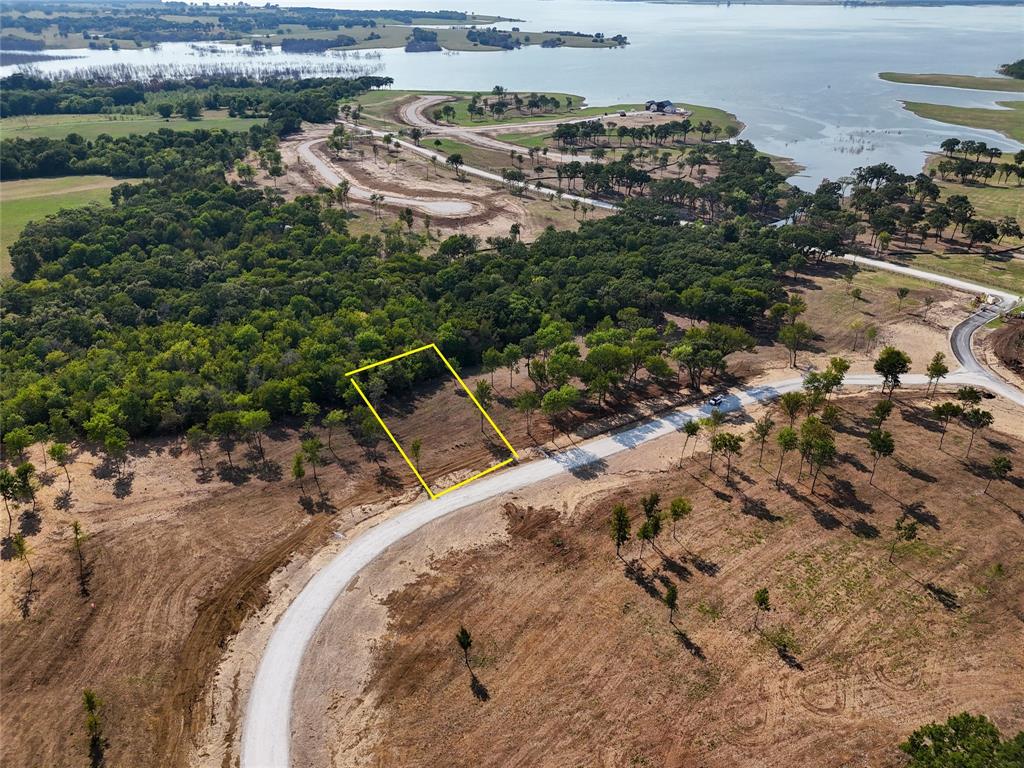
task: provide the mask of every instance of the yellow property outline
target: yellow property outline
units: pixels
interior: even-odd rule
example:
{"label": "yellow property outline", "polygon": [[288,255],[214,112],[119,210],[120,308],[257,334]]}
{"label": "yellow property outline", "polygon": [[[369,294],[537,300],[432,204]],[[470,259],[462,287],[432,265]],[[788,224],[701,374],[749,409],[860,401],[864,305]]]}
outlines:
{"label": "yellow property outline", "polygon": [[431,500],[435,500],[440,497],[509,464],[520,457],[513,447],[434,342],[353,370],[346,373],[347,378],[370,369],[431,349],[436,353],[511,453],[511,457],[435,494],[405,452],[365,394],[355,378],[351,378],[351,382],[360,396],[426,491]]}

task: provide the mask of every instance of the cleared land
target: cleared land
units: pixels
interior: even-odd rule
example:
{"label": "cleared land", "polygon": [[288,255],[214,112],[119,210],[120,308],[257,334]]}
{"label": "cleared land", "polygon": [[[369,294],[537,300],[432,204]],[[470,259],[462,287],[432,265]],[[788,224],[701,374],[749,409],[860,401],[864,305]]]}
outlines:
{"label": "cleared land", "polygon": [[109,189],[122,181],[105,176],[89,175],[2,182],[0,186],[0,278],[10,275],[9,249],[28,222],[38,220],[63,208],[76,207],[92,203],[109,204]]}
{"label": "cleared land", "polygon": [[900,83],[937,86],[968,89],[1013,92],[1024,92],[1024,80],[1019,80],[1007,77],[985,77],[965,75],[940,74],[936,73],[919,74],[888,72],[882,72],[878,75],[883,80]]}
{"label": "cleared land", "polygon": [[158,116],[128,115],[68,114],[13,117],[0,120],[0,132],[6,138],[62,138],[71,133],[76,133],[87,139],[94,139],[103,133],[115,137],[154,132],[164,128],[180,131],[223,129],[233,131],[247,131],[250,126],[265,123],[263,118],[230,118],[226,110],[212,110],[204,113],[202,119],[190,120],[179,117],[165,119]]}
{"label": "cleared land", "polygon": [[[797,458],[787,456],[780,491],[771,482],[780,457],[770,443],[760,468],[756,446],[747,445],[727,484],[722,460],[709,472],[704,443],[678,467],[682,436],[599,468],[589,477],[569,478],[461,513],[435,536],[492,518],[504,535],[496,542],[485,537],[423,563],[407,587],[368,574],[323,631],[331,641],[318,646],[304,679],[332,670],[326,751],[341,750],[352,762],[371,757],[390,765],[506,766],[625,765],[742,765],[902,765],[896,746],[911,730],[949,711],[985,711],[1009,734],[1024,726],[1024,637],[1018,617],[1024,589],[1023,485],[1019,477],[986,488],[982,467],[997,451],[1022,456],[1024,442],[992,431],[975,442],[971,460],[963,460],[967,434],[954,426],[941,452],[923,400],[901,395],[887,427],[896,436],[896,456],[881,463],[872,485],[865,437],[874,397],[840,399],[839,464],[822,472],[813,495],[807,477],[797,483]],[[672,532],[668,523],[655,551],[631,542],[617,561],[607,530],[611,508],[626,503],[636,529],[642,519],[639,498],[650,491],[659,493],[664,508],[675,495],[691,499],[695,511]],[[351,665],[331,665],[350,630],[369,651],[369,676],[350,690]],[[903,514],[919,523],[919,540],[896,546],[893,565],[888,562],[894,523]],[[453,637],[461,624],[474,634],[467,667]],[[769,588],[772,610],[756,619],[752,595],[760,586]],[[678,585],[680,605],[672,623],[662,599],[668,584]],[[407,547],[391,563],[406,575],[412,568]],[[771,641],[788,637],[787,653],[778,653]],[[353,614],[362,620],[354,631],[341,624]]]}
{"label": "cleared land", "polygon": [[996,102],[1000,109],[960,107],[920,102],[903,101],[904,108],[923,118],[951,124],[996,131],[1018,141],[1024,141],[1024,101],[1002,101]]}

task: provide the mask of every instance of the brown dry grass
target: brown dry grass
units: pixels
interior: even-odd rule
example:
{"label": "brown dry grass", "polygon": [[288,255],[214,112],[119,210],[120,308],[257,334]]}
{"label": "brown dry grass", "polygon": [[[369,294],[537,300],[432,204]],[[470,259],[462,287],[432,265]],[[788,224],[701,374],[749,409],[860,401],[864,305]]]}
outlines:
{"label": "brown dry grass", "polygon": [[[431,572],[388,598],[390,633],[376,648],[374,670],[363,693],[372,701],[377,764],[392,766],[886,766],[903,764],[895,745],[918,725],[963,709],[990,714],[1006,733],[1024,728],[1024,482],[998,483],[986,496],[978,465],[999,450],[1024,455],[1024,443],[993,432],[976,444],[972,463],[963,462],[964,435],[953,429],[940,453],[936,435],[921,417],[925,403],[907,399],[887,426],[897,435],[897,460],[882,462],[874,486],[869,485],[864,435],[868,399],[846,399],[838,468],[826,470],[813,497],[807,483],[795,484],[796,459],[788,456],[783,490],[777,491],[751,448],[733,469],[734,487],[724,483],[722,466],[709,474],[705,458],[687,459],[684,468],[624,478],[622,490],[564,511],[505,506],[510,539],[503,543],[448,555]],[[677,535],[664,534],[657,553],[631,545],[617,561],[607,531],[608,510],[619,500],[628,505],[637,525],[640,495],[652,491],[691,498],[696,510]],[[762,629],[789,628],[799,647],[786,662],[753,627],[753,591],[767,585],[774,609],[760,620]],[[896,548],[896,565],[887,564],[893,523],[904,511],[921,521],[920,541]],[[470,674],[453,639],[460,623],[474,632]],[[680,585],[680,609],[671,625],[660,597],[669,582]],[[774,468],[777,458],[769,447],[764,465]]]}

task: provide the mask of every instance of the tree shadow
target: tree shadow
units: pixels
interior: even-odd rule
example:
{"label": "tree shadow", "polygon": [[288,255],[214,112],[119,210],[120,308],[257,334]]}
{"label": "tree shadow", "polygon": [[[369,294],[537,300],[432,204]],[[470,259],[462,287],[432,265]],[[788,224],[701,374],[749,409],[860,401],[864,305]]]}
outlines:
{"label": "tree shadow", "polygon": [[121,499],[126,498],[132,494],[133,490],[134,472],[126,472],[118,475],[113,484],[113,493],[116,498]]}
{"label": "tree shadow", "polygon": [[401,478],[391,467],[386,464],[380,464],[376,476],[376,482],[379,487],[395,490],[402,488],[402,482]]}
{"label": "tree shadow", "polygon": [[200,467],[194,469],[193,472],[195,476],[197,484],[206,484],[212,481],[214,477],[214,471],[208,467]]}
{"label": "tree shadow", "polygon": [[108,457],[104,457],[102,461],[91,469],[91,473],[94,478],[102,480],[111,479],[116,473],[116,464]]}
{"label": "tree shadow", "polygon": [[766,522],[778,522],[783,520],[783,518],[771,512],[764,500],[744,497],[740,511],[744,514]]}
{"label": "tree shadow", "polygon": [[830,531],[836,530],[843,525],[840,519],[827,510],[815,507],[811,512],[813,519],[824,529]]}
{"label": "tree shadow", "polygon": [[216,473],[219,479],[237,486],[243,485],[249,481],[250,477],[249,471],[237,465],[233,465],[227,462],[222,461],[217,463]]}
{"label": "tree shadow", "polygon": [[717,576],[720,571],[720,566],[716,563],[707,559],[700,555],[691,553],[689,558],[695,569],[706,576],[713,577]]}
{"label": "tree shadow", "polygon": [[51,470],[47,470],[36,474],[36,478],[41,486],[48,487],[54,483],[55,479],[55,473]]}
{"label": "tree shadow", "polygon": [[935,530],[939,530],[941,526],[939,519],[932,513],[928,511],[923,502],[919,501],[905,505],[903,508],[904,513],[923,525],[927,525]]}
{"label": "tree shadow", "polygon": [[65,489],[56,496],[54,500],[54,509],[60,511],[70,511],[73,506],[73,497],[71,491],[67,489]]}
{"label": "tree shadow", "polygon": [[834,478],[832,484],[832,498],[828,500],[833,506],[864,514],[873,513],[874,509],[872,505],[858,497],[855,486],[848,480],[841,478]]}
{"label": "tree shadow", "polygon": [[680,629],[673,624],[674,634],[677,640],[689,653],[700,661],[706,661],[706,656],[702,648],[694,641],[689,636],[684,630]]}
{"label": "tree shadow", "polygon": [[277,462],[272,460],[265,460],[256,466],[255,474],[258,479],[267,482],[275,482],[280,481],[283,477],[283,473],[281,465]]}
{"label": "tree shadow", "polygon": [[38,534],[41,529],[41,517],[36,508],[34,503],[31,507],[22,512],[19,518],[19,531],[24,536],[30,536]]}
{"label": "tree shadow", "polygon": [[804,671],[805,668],[788,647],[784,646],[776,646],[776,650],[779,657],[786,665],[792,669],[799,671]]}
{"label": "tree shadow", "polygon": [[901,462],[896,462],[899,469],[913,478],[924,482],[933,483],[937,481],[937,478],[929,473],[919,468],[908,465]]}
{"label": "tree shadow", "polygon": [[478,701],[485,702],[489,700],[490,698],[489,690],[481,680],[476,675],[471,669],[470,689],[474,696]]}
{"label": "tree shadow", "polygon": [[34,574],[30,574],[28,585],[24,593],[19,599],[17,604],[20,613],[23,619],[28,618],[30,614],[32,605],[37,592],[34,588]]}
{"label": "tree shadow", "polygon": [[643,589],[651,597],[657,600],[661,600],[661,594],[657,588],[653,580],[648,574],[643,564],[637,558],[623,563],[625,575]]}
{"label": "tree shadow", "polygon": [[837,463],[847,464],[862,472],[870,472],[869,468],[855,455],[851,453],[845,452],[839,454],[837,457]]}
{"label": "tree shadow", "polygon": [[607,470],[608,466],[607,462],[603,459],[590,452],[577,447],[561,452],[552,457],[555,461],[565,467],[568,472],[575,478],[579,480],[592,480],[597,478]]}
{"label": "tree shadow", "polygon": [[673,558],[668,557],[662,553],[662,565],[667,571],[675,576],[680,580],[687,581],[691,578],[692,573],[688,567],[683,563]]}
{"label": "tree shadow", "polygon": [[856,537],[867,539],[875,539],[879,537],[880,531],[876,526],[861,519],[857,519],[847,527]]}
{"label": "tree shadow", "polygon": [[926,591],[944,607],[947,611],[954,612],[960,609],[960,604],[955,594],[948,590],[931,582],[923,584]]}

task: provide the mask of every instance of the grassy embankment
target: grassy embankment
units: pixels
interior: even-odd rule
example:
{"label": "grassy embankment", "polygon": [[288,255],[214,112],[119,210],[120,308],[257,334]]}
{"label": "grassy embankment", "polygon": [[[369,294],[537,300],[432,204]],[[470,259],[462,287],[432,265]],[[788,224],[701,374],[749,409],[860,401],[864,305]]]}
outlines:
{"label": "grassy embankment", "polygon": [[177,131],[218,128],[235,131],[247,131],[251,125],[265,123],[263,118],[229,118],[226,110],[207,111],[201,119],[189,120],[179,117],[164,119],[156,115],[133,115],[67,114],[13,117],[0,120],[0,133],[5,138],[61,138],[75,132],[89,141],[104,133],[115,137],[154,132],[162,128],[170,128]]}
{"label": "grassy embankment", "polygon": [[1024,81],[1002,76],[981,77],[977,76],[930,73],[919,74],[888,72],[882,72],[878,74],[881,80],[905,84],[926,85],[966,89],[1011,92],[1024,92]]}
{"label": "grassy embankment", "polygon": [[1014,140],[1024,142],[1024,101],[1000,101],[995,103],[1002,109],[963,107],[919,102],[903,101],[904,108],[923,118],[945,123],[986,130],[996,131]]}
{"label": "grassy embankment", "polygon": [[[337,50],[355,50],[405,47],[415,26],[425,27],[430,26],[437,34],[438,43],[443,49],[453,51],[500,51],[504,48],[478,44],[467,39],[466,28],[462,26],[439,28],[439,21],[432,24],[418,23],[411,25],[380,24],[372,29],[356,27],[336,30],[310,30],[298,24],[283,28],[283,34],[273,31],[265,31],[263,42],[278,45],[286,38],[334,39],[341,35],[347,35],[356,39],[355,44],[338,48]],[[535,46],[554,38],[561,37],[565,48],[613,48],[617,45],[610,41],[596,40],[588,36],[562,36],[548,33],[523,31],[516,34],[524,46]],[[480,24],[488,21],[472,21],[458,24]]]}
{"label": "grassy embankment", "polygon": [[107,176],[88,175],[2,182],[0,186],[0,257],[0,276],[7,277],[10,273],[9,249],[28,222],[40,219],[63,208],[76,207],[96,202],[109,203],[109,189],[121,181]]}

